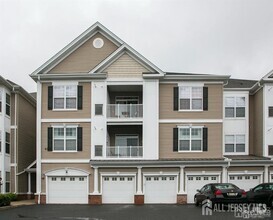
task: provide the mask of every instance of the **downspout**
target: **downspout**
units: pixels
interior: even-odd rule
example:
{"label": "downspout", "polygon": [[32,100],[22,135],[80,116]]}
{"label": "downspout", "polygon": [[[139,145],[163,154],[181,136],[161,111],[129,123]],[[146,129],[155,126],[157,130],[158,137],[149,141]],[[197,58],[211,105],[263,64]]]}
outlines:
{"label": "downspout", "polygon": [[[18,192],[17,187],[17,157],[18,146],[17,139],[17,109],[18,94],[15,93],[15,97],[14,112],[14,148],[15,146],[14,153],[14,165],[15,163],[14,170],[14,177],[15,183],[14,181],[15,193],[17,193]],[[15,90],[13,86],[13,88],[13,93]]]}

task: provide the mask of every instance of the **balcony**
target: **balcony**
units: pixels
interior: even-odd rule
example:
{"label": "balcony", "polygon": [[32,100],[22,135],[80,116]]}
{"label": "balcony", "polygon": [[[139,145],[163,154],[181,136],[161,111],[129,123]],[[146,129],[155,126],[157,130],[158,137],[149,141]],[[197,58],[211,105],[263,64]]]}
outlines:
{"label": "balcony", "polygon": [[141,104],[108,104],[107,107],[107,117],[110,118],[142,118],[143,116],[143,105]]}
{"label": "balcony", "polygon": [[143,156],[143,147],[141,146],[107,146],[106,151],[106,157],[109,158],[133,158],[131,159],[138,158],[142,158]]}

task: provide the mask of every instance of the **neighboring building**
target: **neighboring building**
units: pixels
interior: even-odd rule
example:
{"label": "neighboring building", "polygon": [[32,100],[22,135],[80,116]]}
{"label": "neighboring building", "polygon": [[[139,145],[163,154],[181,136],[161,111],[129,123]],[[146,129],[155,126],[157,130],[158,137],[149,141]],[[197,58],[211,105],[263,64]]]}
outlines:
{"label": "neighboring building", "polygon": [[263,151],[263,144],[260,139],[263,135],[262,127],[253,124],[260,123],[261,114],[256,103],[262,102],[256,81],[230,79],[231,76],[203,74],[171,73],[161,70],[99,23],[96,23],[33,73],[30,75],[37,83],[37,189],[36,198],[38,203],[88,203],[92,204],[111,203],[193,203],[195,191],[210,182],[233,182],[247,190],[260,182],[269,181],[269,174],[273,171],[272,160]]}
{"label": "neighboring building", "polygon": [[18,194],[19,199],[30,198],[36,190],[36,168],[35,170],[36,150],[35,146],[36,140],[36,100],[20,86],[0,76],[0,175],[2,179],[1,193],[13,192]]}

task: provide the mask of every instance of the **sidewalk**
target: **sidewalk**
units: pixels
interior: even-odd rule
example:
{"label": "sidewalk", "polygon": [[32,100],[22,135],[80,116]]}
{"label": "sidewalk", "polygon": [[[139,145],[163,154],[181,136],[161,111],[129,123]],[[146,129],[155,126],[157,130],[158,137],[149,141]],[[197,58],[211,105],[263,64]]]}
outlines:
{"label": "sidewalk", "polygon": [[13,208],[21,206],[33,205],[35,204],[35,200],[22,200],[20,201],[12,201],[10,205],[11,206],[6,206],[0,207],[0,210],[4,209]]}

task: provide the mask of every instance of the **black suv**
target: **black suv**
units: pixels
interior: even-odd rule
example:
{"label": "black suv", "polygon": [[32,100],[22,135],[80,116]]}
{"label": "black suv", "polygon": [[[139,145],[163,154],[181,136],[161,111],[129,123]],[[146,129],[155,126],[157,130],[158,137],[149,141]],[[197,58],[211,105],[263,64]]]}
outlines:
{"label": "black suv", "polygon": [[247,192],[247,199],[249,203],[263,203],[272,208],[273,206],[273,183],[264,183],[259,185]]}

